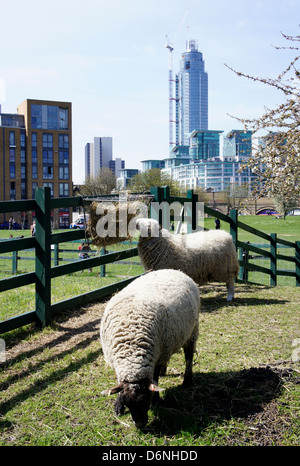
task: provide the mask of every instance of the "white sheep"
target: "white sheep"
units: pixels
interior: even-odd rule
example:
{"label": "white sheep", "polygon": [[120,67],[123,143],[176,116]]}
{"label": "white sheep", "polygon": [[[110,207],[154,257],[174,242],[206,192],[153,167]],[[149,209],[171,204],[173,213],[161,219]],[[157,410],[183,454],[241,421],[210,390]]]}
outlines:
{"label": "white sheep", "polygon": [[230,234],[222,230],[215,230],[201,231],[184,235],[176,235],[172,234],[167,230],[161,228],[156,220],[144,218],[137,221],[136,227],[141,233],[138,243],[138,250],[140,258],[145,270],[172,269],[177,269],[183,271],[193,279],[198,285],[202,285],[208,282],[225,282],[227,287],[227,301],[231,301],[234,297],[234,283],[239,271],[239,264],[237,258],[236,250]]}
{"label": "white sheep", "polygon": [[[192,279],[182,272],[174,270],[160,270],[147,273],[139,277],[110,299],[105,309],[101,320],[100,331],[100,339],[105,360],[114,370],[119,384],[109,390],[105,390],[101,393],[105,395],[120,392],[115,404],[115,414],[122,415],[126,405],[129,409],[133,420],[136,426],[140,428],[144,427],[148,420],[148,411],[154,393],[161,390],[157,385],[161,369],[165,369],[172,354],[179,351],[183,346],[186,365],[183,385],[189,385],[192,377],[192,361],[198,335],[198,323],[200,304],[199,289]],[[158,392],[155,398],[159,398]]]}

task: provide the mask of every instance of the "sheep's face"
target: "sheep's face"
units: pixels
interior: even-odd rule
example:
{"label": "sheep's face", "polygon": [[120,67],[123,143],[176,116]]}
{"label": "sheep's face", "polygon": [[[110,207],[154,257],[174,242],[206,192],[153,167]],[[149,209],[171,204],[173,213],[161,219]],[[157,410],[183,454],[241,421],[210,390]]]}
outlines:
{"label": "sheep's face", "polygon": [[112,388],[113,389],[103,391],[102,394],[106,395],[110,394],[119,393],[118,397],[115,404],[115,411],[116,415],[123,415],[126,406],[130,411],[132,419],[137,428],[144,428],[148,421],[148,412],[154,392],[163,391],[159,387],[145,379],[134,384],[122,382],[117,386]]}
{"label": "sheep's face", "polygon": [[131,384],[124,384],[124,388],[118,396],[115,407],[116,414],[122,414],[124,410],[125,405],[130,411],[132,419],[137,428],[144,428],[148,421],[148,412],[150,405],[153,393],[149,389],[149,382],[147,383]]}

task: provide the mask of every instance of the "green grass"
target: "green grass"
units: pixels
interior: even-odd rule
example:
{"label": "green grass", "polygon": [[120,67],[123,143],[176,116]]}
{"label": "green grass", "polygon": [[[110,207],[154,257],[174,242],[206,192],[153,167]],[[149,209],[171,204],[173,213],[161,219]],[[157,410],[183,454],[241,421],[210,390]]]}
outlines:
{"label": "green grass", "polygon": [[182,352],[172,356],[166,376],[160,378],[159,385],[164,388],[162,404],[149,410],[149,422],[145,430],[138,430],[133,426],[128,411],[119,419],[114,415],[113,406],[116,396],[102,397],[101,391],[114,385],[116,381],[113,371],[104,362],[99,337],[99,325],[105,302],[84,309],[73,310],[55,319],[50,327],[42,329],[24,329],[5,336],[7,361],[0,368],[0,445],[46,445],[149,446],[160,446],[287,445],[299,445],[299,363],[292,360],[293,344],[299,336],[299,317],[300,289],[295,287],[275,287],[237,285],[236,301],[227,304],[225,287],[220,285],[202,287],[202,303],[199,326],[200,332],[194,364],[194,378],[191,388],[182,389],[184,365]]}

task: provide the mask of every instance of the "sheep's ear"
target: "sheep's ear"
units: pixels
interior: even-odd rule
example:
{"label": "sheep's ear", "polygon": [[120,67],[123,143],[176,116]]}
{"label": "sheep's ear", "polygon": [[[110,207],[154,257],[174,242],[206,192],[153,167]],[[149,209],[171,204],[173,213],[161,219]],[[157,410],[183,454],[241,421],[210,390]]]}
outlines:
{"label": "sheep's ear", "polygon": [[123,388],[123,383],[120,383],[120,384],[110,389],[105,390],[100,393],[103,395],[109,395],[114,394],[120,392]]}
{"label": "sheep's ear", "polygon": [[152,383],[149,386],[149,390],[154,392],[158,392],[166,390],[162,388],[161,388],[156,385]]}

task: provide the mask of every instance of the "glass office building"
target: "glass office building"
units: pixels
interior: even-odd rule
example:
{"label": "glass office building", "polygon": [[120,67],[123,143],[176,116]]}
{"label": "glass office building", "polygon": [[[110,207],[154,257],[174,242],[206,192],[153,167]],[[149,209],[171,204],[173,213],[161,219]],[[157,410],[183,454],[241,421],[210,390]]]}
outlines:
{"label": "glass office building", "polygon": [[224,137],[223,148],[223,154],[220,148],[220,138],[222,131],[207,130],[209,131],[193,131],[190,136],[190,146],[177,146],[165,161],[165,167],[164,171],[170,175],[174,180],[178,181],[182,189],[195,189],[199,186],[205,190],[209,189],[216,192],[224,190],[231,186],[241,186],[245,184],[250,184],[254,181],[255,177],[250,168],[242,169],[243,160],[251,155],[252,149],[251,132],[245,132],[241,130],[233,130]]}
{"label": "glass office building", "polygon": [[191,160],[206,160],[220,156],[220,134],[224,131],[217,131],[213,130],[201,131],[196,130],[191,133],[190,138],[190,142],[189,153]]}
{"label": "glass office building", "polygon": [[190,133],[195,130],[208,130],[208,76],[205,70],[205,65],[202,53],[198,51],[198,45],[196,40],[190,40],[187,44],[187,50],[182,54],[182,58],[180,62],[180,70],[176,78],[176,135],[179,139],[179,144],[188,146]]}
{"label": "glass office building", "polygon": [[224,144],[223,148],[224,158],[229,159],[236,157],[240,159],[251,156],[252,150],[252,131],[233,130],[228,133],[224,139]]}

